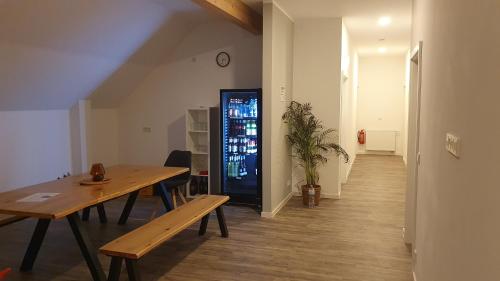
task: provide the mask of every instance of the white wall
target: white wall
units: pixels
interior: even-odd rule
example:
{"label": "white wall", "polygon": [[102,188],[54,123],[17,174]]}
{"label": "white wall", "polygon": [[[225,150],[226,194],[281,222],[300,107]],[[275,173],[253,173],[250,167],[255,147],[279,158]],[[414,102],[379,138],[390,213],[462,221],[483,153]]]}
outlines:
{"label": "white wall", "polygon": [[[404,114],[406,66],[406,59],[405,55],[377,55],[373,56],[362,56],[359,60],[359,87],[357,125],[358,130],[382,130],[397,131],[396,146],[396,155],[403,155],[404,139],[402,135],[404,131]],[[365,145],[358,145],[358,153],[372,153],[365,150]]]}
{"label": "white wall", "polygon": [[[271,3],[265,3],[264,8],[263,62],[263,93],[264,101],[263,116],[264,120],[263,147],[263,216],[273,216],[286,202],[292,193],[291,182],[291,151],[284,136],[289,132],[287,126],[282,122],[281,118],[293,95],[292,83],[293,69],[293,33],[294,25],[292,20],[278,7]],[[280,95],[283,86],[286,93],[286,100],[282,101]]]}
{"label": "white wall", "polygon": [[70,122],[71,157],[72,163],[72,174],[80,174],[88,172],[93,162],[92,156],[93,142],[92,116],[91,101],[89,100],[80,100],[69,110]]}
{"label": "white wall", "polygon": [[352,44],[349,32],[344,24],[342,24],[342,56],[341,67],[342,71],[341,84],[341,117],[340,140],[340,144],[350,156],[350,160],[347,164],[342,160],[341,167],[341,182],[346,183],[352,167],[353,162],[355,161],[357,149],[357,94],[357,62],[357,55]]}
{"label": "white wall", "polygon": [[[251,34],[229,22],[223,21],[218,21],[201,25],[191,31],[178,46],[172,54],[148,75],[132,94],[122,101],[118,109],[119,163],[162,165],[171,150],[185,148],[185,113],[187,108],[201,106],[216,106],[219,102],[219,89],[224,88],[261,88],[262,70],[262,38]],[[227,51],[231,57],[231,62],[229,66],[221,69],[214,60],[219,51]],[[143,132],[144,127],[151,127],[151,132]]]}
{"label": "white wall", "polygon": [[118,151],[119,137],[118,128],[119,130],[118,115],[118,111],[115,109],[92,109],[90,122],[91,136],[90,154],[92,163],[102,163],[106,167],[119,164],[119,156]]}
{"label": "white wall", "polygon": [[[413,47],[423,40],[421,120],[420,146],[421,164],[419,169],[417,206],[416,275],[418,281],[498,281],[500,274],[500,206],[499,202],[500,194],[498,176],[500,168],[500,150],[498,145],[500,137],[499,112],[498,107],[500,103],[499,89],[500,41],[500,2],[496,0],[471,1],[467,0],[415,0],[414,5],[414,22]],[[458,160],[445,150],[445,135],[449,131],[462,138],[461,156]]]}
{"label": "white wall", "polygon": [[81,138],[80,109],[79,101],[69,109],[69,132],[70,142],[71,174],[77,174],[81,173],[83,169],[82,160],[82,142]]}
{"label": "white wall", "polygon": [[71,170],[69,114],[68,110],[53,110],[51,111],[0,111],[0,192],[12,189],[47,181],[54,180]]}
{"label": "white wall", "polygon": [[[322,19],[300,19],[295,21],[294,44],[294,69],[293,78],[294,100],[304,103],[309,101],[312,105],[313,112],[323,123],[326,128],[340,129],[341,62],[342,19],[338,18],[326,18]],[[332,154],[327,164],[320,169],[320,178],[319,182],[322,187],[322,197],[339,198],[341,189],[340,182],[340,159]],[[295,165],[293,172],[293,186],[298,189],[303,183],[304,172]]]}

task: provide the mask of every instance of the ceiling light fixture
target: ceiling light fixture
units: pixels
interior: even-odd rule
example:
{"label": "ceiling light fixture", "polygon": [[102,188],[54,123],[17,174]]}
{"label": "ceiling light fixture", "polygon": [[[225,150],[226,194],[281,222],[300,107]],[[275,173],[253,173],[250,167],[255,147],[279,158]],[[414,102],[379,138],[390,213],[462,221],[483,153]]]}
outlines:
{"label": "ceiling light fixture", "polygon": [[384,27],[385,27],[391,24],[392,22],[392,21],[391,17],[385,16],[378,18],[378,25]]}
{"label": "ceiling light fixture", "polygon": [[386,53],[387,52],[387,48],[385,47],[380,47],[379,49],[378,47],[378,52],[381,53]]}

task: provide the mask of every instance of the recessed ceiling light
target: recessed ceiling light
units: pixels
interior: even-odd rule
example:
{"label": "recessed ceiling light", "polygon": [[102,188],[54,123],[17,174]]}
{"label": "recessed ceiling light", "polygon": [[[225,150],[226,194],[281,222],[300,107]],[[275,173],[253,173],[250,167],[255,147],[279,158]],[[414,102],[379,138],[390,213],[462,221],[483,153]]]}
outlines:
{"label": "recessed ceiling light", "polygon": [[384,27],[389,25],[393,22],[392,21],[391,17],[385,16],[381,17],[380,17],[378,21],[378,25]]}
{"label": "recessed ceiling light", "polygon": [[381,53],[386,53],[387,52],[387,48],[385,47],[380,47],[379,49],[378,47],[378,52]]}

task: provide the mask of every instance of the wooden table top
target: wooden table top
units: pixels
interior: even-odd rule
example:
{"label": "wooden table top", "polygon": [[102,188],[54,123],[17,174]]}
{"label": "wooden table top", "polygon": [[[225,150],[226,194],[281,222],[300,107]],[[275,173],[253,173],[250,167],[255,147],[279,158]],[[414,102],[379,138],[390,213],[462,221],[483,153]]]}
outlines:
{"label": "wooden table top", "polygon": [[[59,219],[87,207],[119,197],[177,175],[190,171],[188,168],[172,167],[120,165],[106,168],[106,178],[110,178],[111,182],[101,185],[91,185],[93,186],[80,185],[80,181],[91,177],[87,174],[67,177],[62,179],[26,187],[6,192],[0,193],[0,213],[41,218],[55,219]],[[18,200],[37,193],[60,193],[42,202],[19,202]]]}

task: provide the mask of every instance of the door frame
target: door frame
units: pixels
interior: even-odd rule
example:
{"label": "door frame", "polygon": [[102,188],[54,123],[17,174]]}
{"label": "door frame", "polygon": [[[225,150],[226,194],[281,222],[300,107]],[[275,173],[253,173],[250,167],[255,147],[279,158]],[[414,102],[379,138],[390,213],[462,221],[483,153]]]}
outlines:
{"label": "door frame", "polygon": [[409,137],[413,137],[414,141],[412,146],[408,145],[407,151],[408,163],[408,175],[406,201],[406,219],[404,233],[404,239],[406,244],[410,245],[412,250],[413,264],[415,266],[417,258],[417,241],[416,237],[417,221],[417,212],[418,184],[419,166],[421,162],[420,145],[421,111],[422,57],[423,42],[421,40],[418,45],[414,48],[410,54],[410,106],[414,108],[411,112],[412,116],[409,119],[408,129],[412,128],[413,130],[409,131]]}

